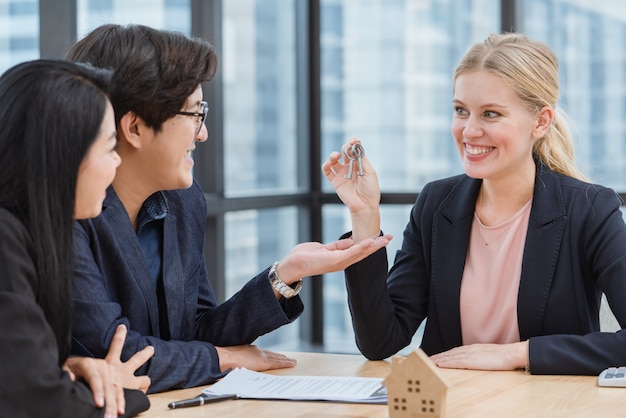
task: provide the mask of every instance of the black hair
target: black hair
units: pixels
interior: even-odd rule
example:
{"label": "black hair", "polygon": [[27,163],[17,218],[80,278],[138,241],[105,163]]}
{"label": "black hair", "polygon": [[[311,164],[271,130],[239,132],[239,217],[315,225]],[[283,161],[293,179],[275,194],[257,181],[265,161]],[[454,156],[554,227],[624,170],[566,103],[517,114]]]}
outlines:
{"label": "black hair", "polygon": [[71,319],[71,286],[74,256],[72,223],[74,218],[76,188],[79,166],[99,133],[106,109],[110,71],[97,70],[88,66],[60,60],[35,60],[16,65],[0,76],[0,118],[4,126],[0,130],[0,206],[7,209],[23,222],[32,239],[37,277],[32,285],[38,303],[42,308],[57,338],[60,365],[64,363],[69,351]]}
{"label": "black hair", "polygon": [[160,131],[163,123],[183,108],[187,99],[201,83],[212,80],[217,68],[217,58],[214,48],[209,42],[196,38],[190,38],[179,32],[154,29],[145,25],[132,24],[124,26],[113,24],[105,24],[95,29],[72,46],[65,55],[67,59],[80,62],[88,62],[95,66],[114,70],[110,96],[118,124],[121,117],[129,112],[135,113],[151,128]]}

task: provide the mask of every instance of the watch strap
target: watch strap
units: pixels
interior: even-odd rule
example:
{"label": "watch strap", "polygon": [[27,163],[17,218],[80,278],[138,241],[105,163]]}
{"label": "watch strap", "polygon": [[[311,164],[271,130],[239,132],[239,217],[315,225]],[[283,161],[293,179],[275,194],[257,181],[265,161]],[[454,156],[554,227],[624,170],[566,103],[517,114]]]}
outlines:
{"label": "watch strap", "polygon": [[276,268],[279,262],[275,262],[270,268],[268,276],[271,286],[281,295],[286,298],[290,298],[296,296],[300,291],[303,285],[302,279],[291,285],[287,284],[280,279],[276,271]]}

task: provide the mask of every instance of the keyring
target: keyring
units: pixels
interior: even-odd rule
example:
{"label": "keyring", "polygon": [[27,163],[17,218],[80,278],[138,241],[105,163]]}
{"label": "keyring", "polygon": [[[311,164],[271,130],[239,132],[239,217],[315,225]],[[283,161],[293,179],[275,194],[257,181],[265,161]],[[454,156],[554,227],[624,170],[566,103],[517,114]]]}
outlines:
{"label": "keyring", "polygon": [[359,141],[350,147],[345,149],[343,153],[346,159],[349,160],[349,170],[347,175],[344,175],[344,178],[348,179],[352,179],[353,165],[354,161],[358,162],[357,163],[358,167],[357,175],[362,176],[364,175],[362,163],[362,158],[365,154],[364,148]]}

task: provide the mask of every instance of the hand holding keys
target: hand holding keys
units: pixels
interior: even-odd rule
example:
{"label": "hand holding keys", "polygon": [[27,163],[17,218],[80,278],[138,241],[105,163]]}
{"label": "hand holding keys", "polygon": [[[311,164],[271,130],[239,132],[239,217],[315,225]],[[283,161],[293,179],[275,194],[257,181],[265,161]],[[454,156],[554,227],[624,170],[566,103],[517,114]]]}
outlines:
{"label": "hand holding keys", "polygon": [[345,158],[349,161],[349,170],[347,175],[344,175],[344,178],[348,179],[352,179],[354,161],[356,161],[358,165],[357,175],[362,176],[364,175],[362,163],[362,158],[365,154],[364,149],[360,142],[357,142],[350,147],[345,149],[344,154]]}

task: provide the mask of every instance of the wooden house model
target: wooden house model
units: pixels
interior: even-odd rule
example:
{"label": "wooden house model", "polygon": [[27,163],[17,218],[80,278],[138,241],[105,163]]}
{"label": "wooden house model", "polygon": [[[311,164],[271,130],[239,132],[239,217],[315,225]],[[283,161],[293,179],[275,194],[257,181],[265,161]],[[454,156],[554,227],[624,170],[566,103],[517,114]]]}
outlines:
{"label": "wooden house model", "polygon": [[382,383],[387,387],[389,414],[389,418],[441,418],[445,417],[446,396],[449,385],[444,381],[437,367],[420,348],[405,357],[399,356],[392,356],[392,371]]}

